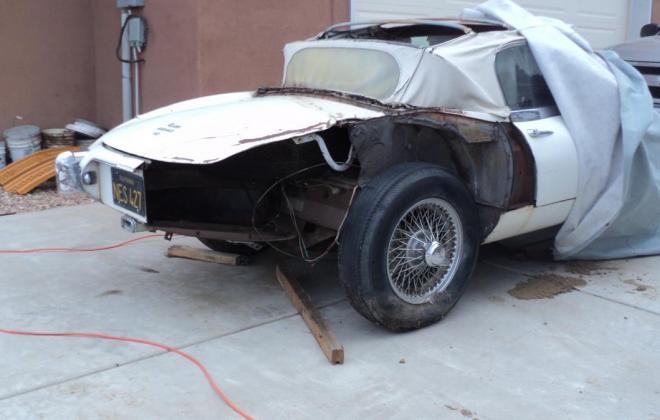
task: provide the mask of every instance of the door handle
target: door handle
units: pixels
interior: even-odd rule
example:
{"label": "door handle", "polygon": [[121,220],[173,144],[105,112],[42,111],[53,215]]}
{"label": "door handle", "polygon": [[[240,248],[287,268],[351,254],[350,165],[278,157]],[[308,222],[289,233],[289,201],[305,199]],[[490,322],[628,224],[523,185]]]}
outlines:
{"label": "door handle", "polygon": [[529,129],[528,128],[527,132],[529,136],[534,138],[546,136],[554,134],[554,132],[550,130]]}

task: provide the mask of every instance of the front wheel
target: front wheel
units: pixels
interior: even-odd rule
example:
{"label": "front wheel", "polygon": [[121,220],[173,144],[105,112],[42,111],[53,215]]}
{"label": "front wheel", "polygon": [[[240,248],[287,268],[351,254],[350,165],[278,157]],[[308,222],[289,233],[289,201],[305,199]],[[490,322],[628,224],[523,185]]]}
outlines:
{"label": "front wheel", "polygon": [[372,180],[358,195],[351,209],[340,238],[339,255],[339,267],[340,277],[354,308],[365,317],[391,330],[401,331],[419,328],[438,321],[448,313],[460,298],[472,273],[477,258],[480,236],[480,224],[476,206],[468,190],[456,176],[438,166],[425,163],[406,163],[393,166]]}

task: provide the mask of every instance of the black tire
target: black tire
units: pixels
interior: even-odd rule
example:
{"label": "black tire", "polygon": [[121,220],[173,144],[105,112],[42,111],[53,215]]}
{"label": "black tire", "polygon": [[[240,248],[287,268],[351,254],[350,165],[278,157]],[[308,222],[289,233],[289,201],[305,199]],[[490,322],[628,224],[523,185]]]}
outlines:
{"label": "black tire", "polygon": [[258,254],[265,248],[262,244],[255,243],[253,244],[258,245],[262,248],[257,249],[256,247],[250,246],[244,243],[236,242],[230,242],[221,240],[201,238],[198,238],[200,242],[209,248],[214,251],[250,256]]}
{"label": "black tire", "polygon": [[[464,291],[476,263],[481,236],[478,210],[470,193],[455,175],[435,165],[424,163],[405,163],[393,166],[369,182],[356,197],[342,231],[339,247],[339,274],[352,306],[366,318],[392,331],[404,331],[420,328],[441,320],[455,305]],[[460,226],[462,238],[460,248],[454,244],[459,242],[458,227],[454,230],[454,239],[446,246],[452,249],[447,253],[444,247],[439,251],[422,250],[422,260],[434,264],[421,269],[438,270],[448,267],[446,273],[438,284],[443,286],[435,291],[429,286],[429,301],[411,303],[401,298],[401,289],[396,293],[389,276],[388,256],[390,252],[409,252],[410,245],[405,245],[404,251],[395,251],[401,247],[390,248],[390,241],[394,239],[395,230],[403,218],[419,206],[433,206],[437,203],[449,204],[455,210],[449,220],[458,221],[451,226]],[[442,252],[442,263],[434,258],[435,252]],[[431,260],[423,260],[429,251]],[[435,275],[430,273],[431,279],[428,284],[432,284]],[[409,299],[416,299],[413,294]]]}

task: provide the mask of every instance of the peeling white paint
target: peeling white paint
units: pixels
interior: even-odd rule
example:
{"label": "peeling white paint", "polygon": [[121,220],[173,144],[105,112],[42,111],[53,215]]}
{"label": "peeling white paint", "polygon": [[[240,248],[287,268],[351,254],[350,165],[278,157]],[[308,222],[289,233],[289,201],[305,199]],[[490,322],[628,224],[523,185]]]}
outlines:
{"label": "peeling white paint", "polygon": [[248,92],[210,96],[184,102],[145,114],[112,130],[102,138],[104,144],[120,151],[144,158],[168,162],[202,164],[217,162],[254,147],[327,129],[343,121],[354,120],[365,120],[384,116],[382,112],[330,99],[309,96],[287,95],[273,95],[258,97]]}

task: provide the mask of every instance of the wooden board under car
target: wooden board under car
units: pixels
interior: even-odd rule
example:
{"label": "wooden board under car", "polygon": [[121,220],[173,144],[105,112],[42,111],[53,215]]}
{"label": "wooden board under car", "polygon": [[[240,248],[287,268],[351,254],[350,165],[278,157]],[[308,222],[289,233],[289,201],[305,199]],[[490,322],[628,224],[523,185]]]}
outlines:
{"label": "wooden board under car", "polygon": [[178,245],[174,245],[169,247],[166,253],[167,257],[183,258],[214,263],[229,265],[248,265],[250,261],[249,257],[243,255],[233,254],[202,249],[189,246]]}

